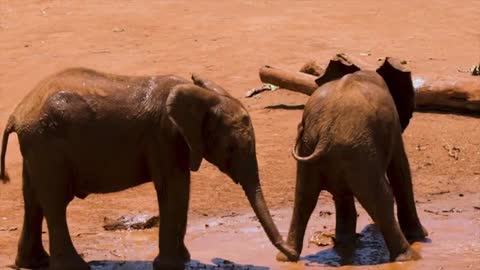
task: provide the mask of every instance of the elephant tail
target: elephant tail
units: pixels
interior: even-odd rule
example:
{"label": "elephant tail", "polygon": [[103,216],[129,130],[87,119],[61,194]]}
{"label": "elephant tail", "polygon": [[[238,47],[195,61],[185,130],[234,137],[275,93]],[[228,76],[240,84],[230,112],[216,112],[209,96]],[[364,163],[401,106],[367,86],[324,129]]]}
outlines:
{"label": "elephant tail", "polygon": [[3,183],[5,183],[9,182],[9,177],[7,173],[6,174],[5,164],[5,160],[8,141],[8,140],[10,133],[14,132],[15,130],[15,122],[13,116],[10,116],[10,117],[4,130],[2,142],[1,154],[0,159],[0,181],[1,179]]}
{"label": "elephant tail", "polygon": [[323,147],[317,145],[317,146],[313,152],[313,153],[309,155],[304,157],[299,155],[298,148],[298,141],[295,145],[295,146],[292,151],[292,154],[294,158],[298,161],[303,162],[312,162],[317,160],[321,158],[324,151]]}
{"label": "elephant tail", "polygon": [[296,140],[295,146],[292,150],[292,154],[295,159],[300,162],[312,162],[317,160],[321,158],[323,155],[324,150],[326,147],[325,143],[322,142],[317,140],[316,145],[314,150],[310,155],[306,156],[305,157],[300,155],[300,144],[302,143],[302,139],[304,135],[304,122],[302,121],[298,126],[298,134]]}
{"label": "elephant tail", "polygon": [[[321,142],[317,142],[315,148],[311,154],[307,156],[301,156],[299,150],[302,139],[301,138],[303,134],[301,132],[297,138],[294,148],[292,150],[292,154],[294,158],[298,161],[303,162],[311,162],[316,161],[322,157],[325,149],[325,145]],[[303,128],[300,128],[300,131],[303,132]]]}

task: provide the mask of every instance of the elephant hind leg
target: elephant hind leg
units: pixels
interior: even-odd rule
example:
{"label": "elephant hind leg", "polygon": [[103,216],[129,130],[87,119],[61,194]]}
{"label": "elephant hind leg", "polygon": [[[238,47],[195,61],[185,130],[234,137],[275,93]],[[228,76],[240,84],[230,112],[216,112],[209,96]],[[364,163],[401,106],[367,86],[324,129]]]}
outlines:
{"label": "elephant hind leg", "polygon": [[335,204],[336,219],[334,247],[341,257],[340,263],[344,265],[353,263],[354,251],[358,243],[358,238],[356,233],[357,213],[355,207],[354,198],[352,193],[348,191],[342,191],[340,192],[334,192],[333,196]]}
{"label": "elephant hind leg", "polygon": [[416,210],[413,191],[411,174],[408,160],[402,143],[399,144],[394,153],[391,161],[387,169],[387,175],[389,179],[397,205],[397,213],[400,226],[407,239],[412,241],[417,240],[424,239],[428,234],[427,230],[421,224]]}
{"label": "elephant hind leg", "polygon": [[357,218],[357,213],[355,207],[354,198],[352,193],[348,192],[349,193],[334,194],[334,198],[336,213],[335,243],[335,248],[344,248],[349,249],[355,247],[357,240],[356,228]]}
{"label": "elephant hind leg", "polygon": [[415,259],[416,257],[411,249],[396,220],[394,214],[394,200],[389,186],[382,173],[374,173],[375,169],[369,168],[364,168],[361,172],[357,172],[353,179],[353,175],[349,182],[352,190],[355,196],[371,217],[379,228],[384,238],[390,253],[390,259],[393,261],[399,259],[404,260]]}
{"label": "elephant hind leg", "polygon": [[42,244],[42,232],[43,212],[34,190],[31,185],[31,179],[24,161],[23,170],[23,185],[24,207],[24,219],[22,231],[18,247],[17,257],[16,255],[15,265],[20,268],[25,268],[34,269],[48,267],[49,263],[49,257]]}
{"label": "elephant hind leg", "polygon": [[73,193],[69,187],[69,175],[66,164],[60,159],[47,160],[31,162],[28,164],[38,197],[41,206],[45,215],[49,232],[50,252],[50,263],[49,270],[56,270],[64,269],[75,270],[90,270],[89,266],[81,257],[74,248],[68,229],[66,217],[66,210],[69,203],[73,198]]}

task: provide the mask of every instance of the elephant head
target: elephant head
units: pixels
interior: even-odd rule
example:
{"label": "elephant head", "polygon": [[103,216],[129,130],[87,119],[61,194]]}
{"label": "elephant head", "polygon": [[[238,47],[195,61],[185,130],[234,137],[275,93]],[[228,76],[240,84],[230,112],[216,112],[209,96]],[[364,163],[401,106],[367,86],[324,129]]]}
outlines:
{"label": "elephant head", "polygon": [[402,131],[406,129],[413,114],[415,107],[415,92],[411,76],[411,72],[405,69],[401,64],[399,60],[393,58],[387,57],[382,64],[376,71],[384,80],[388,87],[390,93],[393,98],[399,117],[402,129]]}
{"label": "elephant head", "polygon": [[[399,60],[387,56],[382,64],[376,71],[384,80],[393,99],[396,107],[402,129],[402,131],[406,129],[413,114],[415,106],[415,91],[413,85],[410,71],[406,70]],[[361,69],[354,64],[344,54],[337,54],[329,63],[325,71],[315,82],[320,86],[324,84],[341,78],[346,75],[360,70]]]}
{"label": "elephant head", "polygon": [[224,89],[215,83],[194,74],[192,78],[194,84],[184,84],[176,86],[170,94],[167,100],[167,111],[170,119],[182,135],[189,148],[190,170],[197,171],[203,158],[216,166],[236,183],[241,185],[252,207],[271,242],[280,250],[293,259],[299,256],[285,244],[272,219],[265,201],[260,184],[256,155],[254,130],[248,113],[239,101],[234,98]]}
{"label": "elephant head", "polygon": [[361,69],[354,64],[343,54],[337,54],[329,63],[323,74],[315,80],[315,81],[319,87],[326,83],[339,79],[348,74],[353,73]]}

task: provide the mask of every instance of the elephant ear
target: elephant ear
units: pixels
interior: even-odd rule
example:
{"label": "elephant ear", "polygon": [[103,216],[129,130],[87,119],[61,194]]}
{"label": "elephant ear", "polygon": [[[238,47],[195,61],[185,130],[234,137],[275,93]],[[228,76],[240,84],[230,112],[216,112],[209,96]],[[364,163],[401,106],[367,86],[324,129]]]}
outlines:
{"label": "elephant ear", "polygon": [[390,93],[395,103],[402,129],[402,131],[406,129],[413,114],[415,107],[415,92],[411,76],[411,72],[404,67],[398,59],[387,57],[382,64],[376,71],[380,76],[382,76],[388,87]]}
{"label": "elephant ear", "polygon": [[200,87],[190,84],[183,84],[175,87],[171,90],[166,102],[166,107],[169,118],[179,131],[185,140],[190,150],[189,157],[189,164],[190,170],[195,171],[199,169],[204,153],[204,149],[203,126],[205,118],[209,109],[217,103],[219,99],[217,95]]}
{"label": "elephant ear", "polygon": [[329,63],[323,74],[318,78],[315,81],[318,86],[322,86],[322,85],[331,81],[339,79],[348,74],[353,73],[361,69],[355,65],[346,55],[342,54],[337,54]]}
{"label": "elephant ear", "polygon": [[191,77],[194,84],[198,86],[215,92],[221,95],[223,95],[230,96],[230,95],[225,89],[214,82],[206,78],[205,78],[198,74],[194,73]]}

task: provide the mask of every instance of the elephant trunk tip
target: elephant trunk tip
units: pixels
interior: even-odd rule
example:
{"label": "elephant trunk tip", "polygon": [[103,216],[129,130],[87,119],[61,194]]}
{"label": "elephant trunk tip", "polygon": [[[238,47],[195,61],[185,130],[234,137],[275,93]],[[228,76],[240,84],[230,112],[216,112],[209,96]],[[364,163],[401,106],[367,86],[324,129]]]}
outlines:
{"label": "elephant trunk tip", "polygon": [[2,172],[0,174],[0,181],[1,179],[3,183],[8,183],[10,181],[10,177],[9,176],[6,172],[2,170]]}

